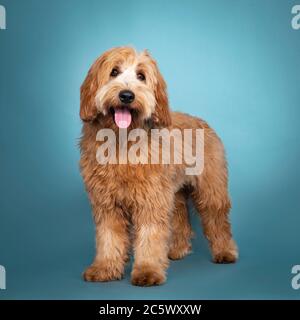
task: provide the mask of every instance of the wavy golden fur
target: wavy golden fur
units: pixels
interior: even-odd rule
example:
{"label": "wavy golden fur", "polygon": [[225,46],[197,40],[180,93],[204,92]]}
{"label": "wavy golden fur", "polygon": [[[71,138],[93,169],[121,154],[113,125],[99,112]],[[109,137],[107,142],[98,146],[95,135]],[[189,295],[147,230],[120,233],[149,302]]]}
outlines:
{"label": "wavy golden fur", "polygon": [[[236,245],[232,238],[228,216],[231,207],[227,187],[227,167],[222,143],[214,131],[203,120],[184,114],[170,111],[165,81],[159,71],[156,63],[146,51],[139,53],[129,46],[110,49],[94,62],[81,88],[81,97],[80,116],[83,121],[80,165],[82,175],[92,207],[96,230],[96,254],[93,264],[84,271],[84,280],[89,281],[108,281],[122,278],[125,264],[128,260],[130,249],[134,251],[134,263],[131,277],[134,285],[146,286],[162,284],[166,279],[166,271],[169,259],[181,259],[190,252],[192,232],[186,204],[187,197],[191,197],[201,217],[204,233],[209,241],[214,263],[230,263],[236,261],[238,254]],[[200,176],[189,176],[184,173],[185,165],[164,165],[138,164],[100,165],[96,159],[96,152],[100,142],[95,140],[98,130],[108,127],[118,133],[118,128],[110,112],[111,108],[117,108],[119,103],[118,94],[122,89],[131,89],[135,95],[135,102],[131,106],[133,114],[129,129],[142,128],[148,131],[152,128],[204,129],[204,170]],[[146,78],[143,82],[131,76],[131,80],[117,81],[111,76],[113,68],[118,75],[129,68],[137,74],[143,73]]]}

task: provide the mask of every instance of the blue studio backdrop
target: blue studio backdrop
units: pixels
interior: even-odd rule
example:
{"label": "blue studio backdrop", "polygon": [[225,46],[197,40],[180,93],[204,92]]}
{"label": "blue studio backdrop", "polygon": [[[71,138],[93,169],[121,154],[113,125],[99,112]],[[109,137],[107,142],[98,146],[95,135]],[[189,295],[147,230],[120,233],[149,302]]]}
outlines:
{"label": "blue studio backdrop", "polygon": [[[300,299],[300,291],[292,288],[292,267],[300,263],[299,139],[300,99],[300,31],[292,26],[292,7],[300,3],[296,0],[185,0],[129,0],[125,1],[79,0],[0,0],[6,11],[6,29],[0,30],[0,105],[1,111],[0,140],[1,153],[0,214],[0,264],[6,268],[6,290],[0,289],[0,299],[248,299]],[[231,215],[234,236],[240,248],[240,260],[234,265],[216,265],[212,263],[207,243],[202,235],[200,225],[192,206],[190,211],[197,236],[193,241],[193,253],[181,261],[171,262],[166,285],[144,289],[130,285],[130,266],[123,281],[104,283],[85,283],[80,274],[92,261],[94,253],[94,228],[90,206],[78,168],[79,151],[77,146],[81,128],[79,116],[79,88],[92,62],[105,50],[119,45],[133,45],[139,50],[148,48],[157,61],[167,83],[172,108],[202,117],[215,129],[224,142],[228,157],[230,177],[230,191],[233,204]]]}

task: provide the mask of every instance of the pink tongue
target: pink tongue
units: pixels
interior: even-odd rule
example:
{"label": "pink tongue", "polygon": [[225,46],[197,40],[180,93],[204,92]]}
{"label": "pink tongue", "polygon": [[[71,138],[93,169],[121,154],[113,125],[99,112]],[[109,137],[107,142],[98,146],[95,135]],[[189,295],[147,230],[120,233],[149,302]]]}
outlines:
{"label": "pink tongue", "polygon": [[130,126],[132,118],[131,115],[130,111],[127,109],[116,109],[115,111],[114,118],[115,122],[119,128],[127,128]]}

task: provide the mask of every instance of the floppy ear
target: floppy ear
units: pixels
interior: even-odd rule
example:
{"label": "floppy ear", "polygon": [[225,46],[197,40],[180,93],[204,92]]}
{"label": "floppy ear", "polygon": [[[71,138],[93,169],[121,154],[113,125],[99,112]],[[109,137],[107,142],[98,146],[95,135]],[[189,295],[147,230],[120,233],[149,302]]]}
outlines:
{"label": "floppy ear", "polygon": [[98,113],[95,100],[96,93],[98,89],[99,85],[99,71],[102,64],[104,60],[104,55],[96,60],[90,69],[81,87],[80,96],[80,118],[84,121],[91,121],[96,118]]}
{"label": "floppy ear", "polygon": [[166,84],[159,70],[155,61],[153,61],[155,65],[156,69],[156,75],[157,81],[155,91],[156,105],[153,117],[153,119],[156,125],[160,127],[166,127],[171,125],[171,117],[167,93],[167,89]]}

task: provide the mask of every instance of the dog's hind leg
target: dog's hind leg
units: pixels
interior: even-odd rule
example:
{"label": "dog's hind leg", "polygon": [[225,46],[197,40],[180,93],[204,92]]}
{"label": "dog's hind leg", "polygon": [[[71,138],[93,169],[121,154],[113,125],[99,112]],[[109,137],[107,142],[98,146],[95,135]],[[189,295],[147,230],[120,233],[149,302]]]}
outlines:
{"label": "dog's hind leg", "polygon": [[231,263],[236,261],[238,257],[238,250],[231,234],[231,226],[229,220],[229,213],[231,206],[227,188],[227,166],[222,145],[218,139],[213,135],[207,138],[213,139],[215,141],[208,141],[208,147],[206,151],[205,167],[201,175],[197,177],[197,182],[192,193],[192,198],[197,209],[201,217],[204,233],[210,244],[214,263]]}
{"label": "dog's hind leg", "polygon": [[175,260],[181,259],[191,252],[191,243],[192,231],[187,208],[186,200],[186,195],[184,191],[185,190],[181,190],[175,194],[175,202],[171,224],[172,231],[169,251],[168,256],[170,259]]}
{"label": "dog's hind leg", "polygon": [[238,256],[237,248],[231,234],[231,228],[229,218],[230,201],[225,194],[221,202],[214,201],[214,194],[210,194],[203,188],[200,193],[198,189],[194,189],[192,196],[195,206],[200,214],[204,233],[210,244],[213,260],[216,263],[230,263],[235,262]]}

